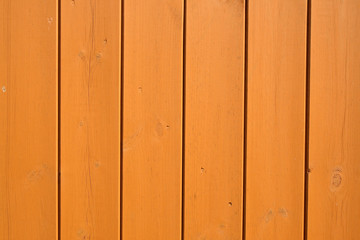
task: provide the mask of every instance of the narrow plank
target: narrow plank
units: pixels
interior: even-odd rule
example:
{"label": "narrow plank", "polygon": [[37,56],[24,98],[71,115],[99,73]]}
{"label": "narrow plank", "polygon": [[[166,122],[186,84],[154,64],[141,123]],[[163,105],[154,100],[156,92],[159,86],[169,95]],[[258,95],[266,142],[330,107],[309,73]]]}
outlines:
{"label": "narrow plank", "polygon": [[105,1],[97,0],[82,1],[78,0],[61,1],[61,163],[61,238],[66,239],[120,239],[120,78],[120,17],[121,11],[120,1],[114,0]]}
{"label": "narrow plank", "polygon": [[137,0],[125,0],[124,5],[124,81],[123,170],[123,240],[131,240],[155,239],[157,240],[180,239],[181,227],[181,180],[182,152],[182,21],[183,5],[182,0],[168,0],[164,1],[152,0],[145,1]]}
{"label": "narrow plank", "polygon": [[303,0],[296,0],[292,1],[282,0],[269,1],[265,0],[249,1],[249,14],[248,71],[247,159],[246,214],[246,236],[247,240],[260,239],[291,239],[298,240],[303,239],[304,204],[305,114],[306,88],[306,40],[307,18],[307,3]]}
{"label": "narrow plank", "polygon": [[325,1],[321,0],[312,2],[311,14],[310,93],[309,146],[309,169],[308,234],[308,240],[349,239],[358,239],[360,235],[359,221],[360,217],[360,143],[359,139],[360,133],[360,45],[360,2],[356,0],[341,1],[337,0]]}
{"label": "narrow plank", "polygon": [[31,0],[27,1],[15,0],[0,0],[0,7],[0,239],[25,239],[34,240],[57,239],[57,120],[57,4],[56,0],[49,1]]}
{"label": "narrow plank", "polygon": [[244,85],[244,47],[245,25],[245,6],[244,1],[217,1],[197,0],[187,2],[186,25],[186,52],[185,141],[185,189],[184,240],[201,239],[242,239],[243,181],[243,173]]}

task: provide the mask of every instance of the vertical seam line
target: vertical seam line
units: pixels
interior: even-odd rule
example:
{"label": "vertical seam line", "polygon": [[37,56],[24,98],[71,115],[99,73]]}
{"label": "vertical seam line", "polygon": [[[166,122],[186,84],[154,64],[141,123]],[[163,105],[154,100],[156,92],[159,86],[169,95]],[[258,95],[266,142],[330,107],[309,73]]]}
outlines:
{"label": "vertical seam line", "polygon": [[58,196],[57,203],[57,209],[58,213],[57,220],[58,221],[57,225],[58,229],[57,230],[57,234],[58,240],[61,240],[61,1],[59,0],[57,2],[57,16],[58,14],[57,21],[57,55],[58,53],[57,60],[58,67],[57,70],[57,89],[57,95],[58,93],[57,100],[57,107],[58,107],[57,111],[58,117],[57,122],[58,120],[57,130],[58,134],[57,138],[58,144],[57,155],[58,159],[57,166],[57,188],[58,186],[57,192]]}
{"label": "vertical seam line", "polygon": [[306,84],[305,89],[306,93],[305,114],[305,161],[304,165],[305,169],[304,178],[304,223],[303,236],[304,240],[307,240],[308,226],[308,199],[309,179],[309,175],[310,171],[309,166],[309,135],[310,99],[310,64],[311,42],[311,0],[307,0],[307,11],[306,46]]}
{"label": "vertical seam line", "polygon": [[184,240],[185,236],[184,237],[185,229],[185,175],[185,117],[186,111],[185,113],[186,99],[186,28],[187,4],[187,0],[183,0],[183,31],[182,35],[183,39],[182,38],[183,43],[182,64],[183,64],[182,68],[182,79],[183,83],[182,88],[182,184],[181,189],[182,193],[181,218],[181,239]]}
{"label": "vertical seam line", "polygon": [[245,37],[244,46],[244,121],[243,138],[244,136],[243,143],[243,210],[242,235],[242,239],[245,240],[246,236],[246,180],[247,176],[246,172],[247,168],[247,126],[248,96],[248,22],[249,16],[248,18],[249,4],[249,0],[245,0],[245,30],[244,39]]}
{"label": "vertical seam line", "polygon": [[124,171],[123,170],[123,140],[124,118],[124,10],[125,0],[121,0],[121,9],[120,14],[121,26],[120,51],[121,51],[120,56],[120,109],[120,163],[120,239],[123,239],[123,185],[124,187],[123,181],[124,177],[123,176]]}

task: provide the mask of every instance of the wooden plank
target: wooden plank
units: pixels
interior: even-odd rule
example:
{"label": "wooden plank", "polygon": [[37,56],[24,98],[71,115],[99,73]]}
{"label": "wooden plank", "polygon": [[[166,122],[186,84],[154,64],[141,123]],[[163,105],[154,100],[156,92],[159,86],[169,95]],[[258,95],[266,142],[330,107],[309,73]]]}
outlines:
{"label": "wooden plank", "polygon": [[308,240],[349,239],[358,239],[360,235],[359,221],[360,217],[360,143],[359,139],[360,133],[360,70],[359,66],[360,60],[360,2],[356,0],[341,1],[337,0],[321,1],[313,1],[311,8],[311,45],[310,88],[309,153],[309,169],[308,234]]}
{"label": "wooden plank", "polygon": [[13,0],[0,0],[0,7],[0,239],[57,239],[57,118],[57,74],[57,0],[48,1],[32,0],[27,1]]}
{"label": "wooden plank", "polygon": [[181,177],[182,155],[182,15],[183,11],[182,0],[169,0],[165,1],[151,0],[146,1],[138,0],[125,0],[124,5],[124,90],[123,177],[123,240],[131,240],[155,239],[157,240],[180,239],[181,225]]}
{"label": "wooden plank", "polygon": [[186,26],[186,62],[185,145],[185,189],[184,240],[201,239],[242,239],[243,181],[243,167],[244,79],[244,46],[245,24],[245,8],[244,1],[217,1],[198,0],[194,1],[187,1]]}
{"label": "wooden plank", "polygon": [[78,0],[62,1],[61,6],[61,163],[61,239],[120,239],[120,50],[120,17],[121,11],[120,1],[114,0],[105,1],[97,0],[82,1]]}
{"label": "wooden plank", "polygon": [[305,0],[288,1],[286,0],[260,1],[249,1],[248,76],[247,154],[246,211],[246,236],[247,240],[258,239],[303,239],[304,202],[305,116],[306,86],[306,49],[307,5]]}

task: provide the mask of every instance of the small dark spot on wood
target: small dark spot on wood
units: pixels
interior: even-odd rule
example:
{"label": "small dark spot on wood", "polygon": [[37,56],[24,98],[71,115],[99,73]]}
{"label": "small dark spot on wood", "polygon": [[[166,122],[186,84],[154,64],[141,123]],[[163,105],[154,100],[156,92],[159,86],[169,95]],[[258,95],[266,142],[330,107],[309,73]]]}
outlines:
{"label": "small dark spot on wood", "polygon": [[106,37],[103,42],[105,45],[106,45],[108,41]]}
{"label": "small dark spot on wood", "polygon": [[232,202],[228,202],[228,205],[231,207],[232,206]]}
{"label": "small dark spot on wood", "polygon": [[82,59],[80,60],[85,60],[85,55],[84,51],[80,51],[78,54],[78,56]]}
{"label": "small dark spot on wood", "polygon": [[96,54],[96,58],[99,62],[102,57],[102,54],[103,53],[99,52]]}
{"label": "small dark spot on wood", "polygon": [[74,6],[75,6],[75,0],[71,0],[71,5]]}
{"label": "small dark spot on wood", "polygon": [[170,126],[168,125],[166,125],[166,128],[170,128]]}
{"label": "small dark spot on wood", "polygon": [[138,92],[141,93],[142,93],[142,87],[140,85],[138,88]]}
{"label": "small dark spot on wood", "polygon": [[203,167],[201,167],[201,172],[202,174],[205,173],[205,168]]}

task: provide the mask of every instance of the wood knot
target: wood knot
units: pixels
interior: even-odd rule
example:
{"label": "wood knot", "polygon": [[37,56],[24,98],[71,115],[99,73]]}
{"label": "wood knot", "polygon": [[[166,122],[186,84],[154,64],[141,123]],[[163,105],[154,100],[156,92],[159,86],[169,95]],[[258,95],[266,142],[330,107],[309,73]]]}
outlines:
{"label": "wood knot", "polygon": [[96,52],[96,58],[98,62],[100,62],[103,56],[102,52],[98,52],[97,54]]}
{"label": "wood knot", "polygon": [[286,208],[279,208],[278,211],[279,214],[286,218],[288,216],[288,212]]}
{"label": "wood knot", "polygon": [[85,56],[85,52],[84,51],[80,51],[78,54],[79,58],[84,61],[86,57]]}
{"label": "wood knot", "polygon": [[101,164],[101,162],[99,161],[95,161],[94,166],[95,164],[95,168],[99,168]]}
{"label": "wood knot", "polygon": [[337,173],[333,175],[332,180],[332,185],[336,187],[339,187],[342,181],[342,178],[340,174]]}
{"label": "wood knot", "polygon": [[273,216],[273,212],[272,209],[269,209],[265,215],[264,218],[265,223],[267,223],[271,220]]}
{"label": "wood knot", "polygon": [[341,186],[343,180],[342,171],[342,170],[338,168],[334,170],[332,175],[331,178],[330,190],[335,191]]}

